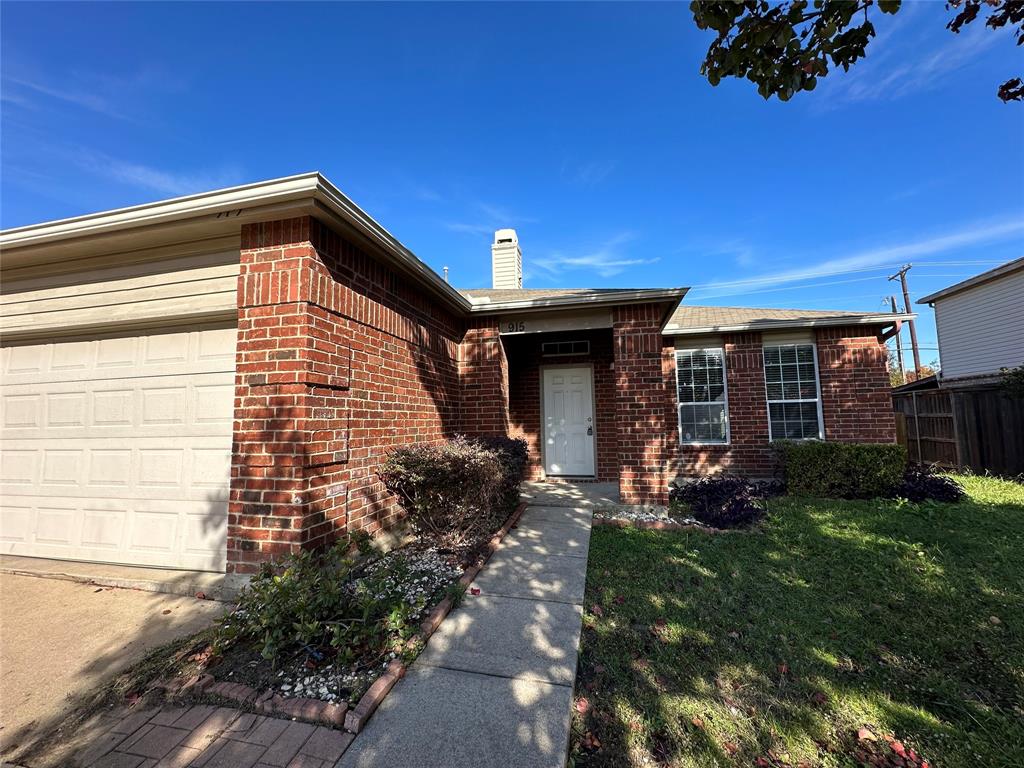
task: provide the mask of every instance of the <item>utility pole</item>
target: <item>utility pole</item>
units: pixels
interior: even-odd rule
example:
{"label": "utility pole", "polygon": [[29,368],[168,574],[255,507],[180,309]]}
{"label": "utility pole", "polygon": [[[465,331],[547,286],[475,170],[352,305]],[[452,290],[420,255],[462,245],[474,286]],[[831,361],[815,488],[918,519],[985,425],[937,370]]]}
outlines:
{"label": "utility pole", "polygon": [[[898,272],[888,278],[889,281],[900,280],[903,294],[905,311],[909,312],[910,301],[909,292],[907,284],[906,274],[912,266],[910,263],[902,267]],[[908,320],[916,377],[919,379],[921,375],[921,367],[920,356],[915,325],[913,319]]]}
{"label": "utility pole", "polygon": [[[906,376],[904,364],[902,343],[901,338],[902,335],[899,331],[895,336],[895,341],[897,353],[898,366],[902,383],[906,383]],[[897,314],[898,312],[896,297],[891,294],[890,298],[892,314]]]}

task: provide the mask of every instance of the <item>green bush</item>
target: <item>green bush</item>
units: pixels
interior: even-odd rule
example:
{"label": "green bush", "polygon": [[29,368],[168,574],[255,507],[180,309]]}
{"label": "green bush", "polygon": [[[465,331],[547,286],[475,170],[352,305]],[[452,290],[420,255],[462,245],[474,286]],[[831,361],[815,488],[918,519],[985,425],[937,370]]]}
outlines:
{"label": "green bush", "polygon": [[238,643],[253,643],[265,659],[274,660],[301,650],[321,649],[349,663],[360,654],[378,652],[410,636],[427,610],[437,603],[462,572],[434,550],[395,550],[380,556],[363,537],[357,540],[359,552],[353,551],[352,540],[345,538],[326,551],[300,551],[278,564],[265,563],[239,595],[237,609],[221,619],[215,631],[214,642],[219,651]]}
{"label": "green bush", "polygon": [[781,457],[787,490],[789,494],[833,498],[874,498],[887,496],[902,481],[907,463],[906,449],[896,444],[873,444],[815,441],[795,442],[783,441],[775,445]]}
{"label": "green bush", "polygon": [[519,460],[510,447],[489,447],[482,441],[457,437],[445,443],[420,443],[401,447],[391,452],[378,471],[378,475],[386,488],[397,496],[416,532],[430,536],[445,544],[458,545],[490,531],[506,513],[513,486],[518,486],[525,463],[525,455]]}
{"label": "green bush", "polygon": [[519,438],[497,437],[482,437],[471,440],[473,444],[495,452],[498,457],[502,476],[496,495],[496,503],[503,517],[511,513],[518,504],[520,497],[519,487],[525,473],[528,457],[528,445],[525,440]]}

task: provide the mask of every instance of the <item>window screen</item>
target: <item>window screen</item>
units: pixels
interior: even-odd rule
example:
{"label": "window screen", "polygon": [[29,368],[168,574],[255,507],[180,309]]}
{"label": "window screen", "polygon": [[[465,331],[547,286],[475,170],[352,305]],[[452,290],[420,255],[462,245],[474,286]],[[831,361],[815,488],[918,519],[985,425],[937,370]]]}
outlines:
{"label": "window screen", "polygon": [[676,357],[677,391],[680,439],[681,443],[715,443],[724,444],[728,442],[728,416],[724,352],[720,347],[707,349],[677,350]]}
{"label": "window screen", "polygon": [[771,439],[820,439],[822,435],[819,412],[819,392],[814,344],[787,344],[764,347],[764,367]]}

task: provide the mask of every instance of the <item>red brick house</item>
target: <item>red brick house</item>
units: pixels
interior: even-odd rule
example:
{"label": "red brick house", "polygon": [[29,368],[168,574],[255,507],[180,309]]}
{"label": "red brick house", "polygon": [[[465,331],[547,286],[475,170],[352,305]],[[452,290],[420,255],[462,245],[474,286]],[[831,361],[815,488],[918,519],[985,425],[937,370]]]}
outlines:
{"label": "red brick house", "polygon": [[624,503],[663,504],[673,478],[727,470],[758,476],[773,472],[770,441],[779,437],[888,442],[895,438],[883,335],[905,316],[871,313],[790,311],[687,306],[684,289],[523,290],[522,259],[514,231],[498,230],[492,250],[494,286],[486,290],[456,291],[318,173],[314,173],[12,230],[0,234],[3,251],[2,300],[3,502],[0,550],[6,553],[249,573],[259,561],[324,542],[343,529],[387,529],[401,512],[374,475],[383,455],[394,445],[461,435],[523,435],[531,445],[531,476],[616,481]]}

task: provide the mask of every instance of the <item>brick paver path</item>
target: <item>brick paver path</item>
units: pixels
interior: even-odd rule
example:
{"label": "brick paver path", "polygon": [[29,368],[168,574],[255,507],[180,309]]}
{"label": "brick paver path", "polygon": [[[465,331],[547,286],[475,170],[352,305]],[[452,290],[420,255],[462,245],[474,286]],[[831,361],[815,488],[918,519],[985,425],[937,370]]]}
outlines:
{"label": "brick paver path", "polygon": [[332,768],[353,740],[354,735],[321,726],[261,716],[228,708],[209,705],[169,706],[137,711],[127,710],[118,717],[106,719],[113,724],[104,731],[99,729],[86,748],[76,756],[75,763],[84,768]]}

